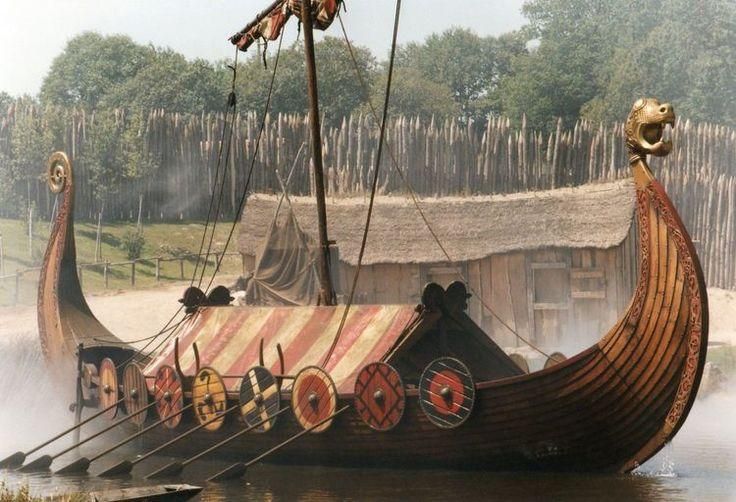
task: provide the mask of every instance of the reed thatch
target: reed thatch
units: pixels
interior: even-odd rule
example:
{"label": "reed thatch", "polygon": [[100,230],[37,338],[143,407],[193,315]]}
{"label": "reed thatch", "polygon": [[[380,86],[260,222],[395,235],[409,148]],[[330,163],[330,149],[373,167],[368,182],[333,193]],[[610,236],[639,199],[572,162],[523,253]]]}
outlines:
{"label": "reed thatch", "polygon": [[[478,260],[494,254],[552,247],[563,248],[592,248],[605,249],[619,245],[626,238],[632,221],[634,205],[634,187],[630,180],[512,195],[430,198],[422,200],[420,204],[434,230],[454,261]],[[435,243],[411,200],[405,197],[380,196],[376,201],[363,263],[367,265],[381,263],[426,263],[445,262],[446,258]],[[336,198],[327,204],[329,237],[337,242],[341,260],[356,265],[368,204],[367,198]],[[272,220],[278,203],[278,196],[256,195],[248,200],[241,225],[240,251],[252,255],[257,254]],[[306,233],[317,235],[315,201],[306,197],[292,197],[291,201],[300,225]],[[288,206],[285,202],[280,215],[285,217]]]}

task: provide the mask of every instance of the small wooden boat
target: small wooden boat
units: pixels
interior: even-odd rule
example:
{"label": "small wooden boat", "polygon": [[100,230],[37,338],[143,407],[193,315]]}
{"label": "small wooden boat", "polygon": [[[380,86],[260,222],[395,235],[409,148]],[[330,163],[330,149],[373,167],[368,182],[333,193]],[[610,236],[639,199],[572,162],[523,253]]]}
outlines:
{"label": "small wooden boat", "polygon": [[[617,323],[589,349],[537,372],[526,374],[465,314],[465,288],[459,283],[445,289],[433,283],[425,287],[421,305],[353,305],[336,340],[346,306],[329,305],[329,293],[323,306],[263,307],[193,304],[187,318],[174,331],[168,344],[146,359],[136,354],[96,320],[84,300],[77,278],[72,217],[73,181],[70,161],[60,153],[50,158],[50,186],[64,196],[50,239],[39,288],[39,330],[45,352],[51,360],[71,360],[79,345],[85,346],[80,358],[96,386],[103,406],[125,396],[128,413],[144,407],[133,394],[155,401],[161,419],[173,418],[144,437],[152,446],[174,438],[184,430],[182,415],[171,415],[191,401],[195,419],[204,427],[171,449],[182,455],[193,454],[220,441],[237,438],[217,448],[218,456],[246,460],[283,443],[267,458],[271,461],[330,465],[471,468],[494,470],[562,470],[628,472],[655,455],[678,432],[693,405],[704,366],[708,339],[707,298],[702,271],[690,238],[670,200],[647,166],[646,155],[666,156],[672,146],[662,135],[676,120],[672,107],[652,99],[637,100],[625,125],[636,194],[640,253],[639,280],[630,304]],[[240,406],[241,418],[234,420],[228,409]],[[253,432],[239,438],[246,425]]]}
{"label": "small wooden boat", "polygon": [[125,488],[100,491],[90,493],[89,498],[90,502],[180,502],[191,499],[202,491],[202,487],[183,484],[178,485],[163,485]]}

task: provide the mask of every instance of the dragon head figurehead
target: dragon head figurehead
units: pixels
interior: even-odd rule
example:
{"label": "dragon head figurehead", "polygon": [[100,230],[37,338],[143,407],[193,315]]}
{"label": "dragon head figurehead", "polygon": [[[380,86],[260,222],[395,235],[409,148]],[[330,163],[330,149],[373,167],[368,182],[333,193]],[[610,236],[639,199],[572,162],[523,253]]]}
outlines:
{"label": "dragon head figurehead", "polygon": [[635,102],[625,124],[626,141],[632,160],[642,158],[647,155],[666,156],[671,150],[672,144],[668,137],[675,122],[675,116],[673,108],[669,103],[660,103],[656,98],[641,98]]}

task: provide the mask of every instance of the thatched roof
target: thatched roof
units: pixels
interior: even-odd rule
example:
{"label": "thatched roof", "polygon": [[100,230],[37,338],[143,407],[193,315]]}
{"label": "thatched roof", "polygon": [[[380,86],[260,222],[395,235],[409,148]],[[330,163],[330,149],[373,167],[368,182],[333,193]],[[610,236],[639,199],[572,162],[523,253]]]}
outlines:
{"label": "thatched roof", "polygon": [[[586,185],[581,187],[495,196],[453,197],[421,200],[420,204],[437,235],[455,262],[479,259],[495,254],[552,247],[565,248],[609,248],[619,245],[627,236],[633,217],[635,192],[630,179],[612,183]],[[377,197],[363,263],[430,263],[447,261],[432,238],[409,197],[383,196]],[[352,265],[356,265],[369,199],[329,199],[327,205],[329,238],[337,242],[342,260]],[[240,250],[248,254],[256,254],[264,239],[278,202],[278,196],[254,195],[248,199],[241,224]],[[302,230],[316,237],[316,213],[314,199],[292,196],[291,200]],[[283,213],[289,207],[285,201],[282,209]]]}

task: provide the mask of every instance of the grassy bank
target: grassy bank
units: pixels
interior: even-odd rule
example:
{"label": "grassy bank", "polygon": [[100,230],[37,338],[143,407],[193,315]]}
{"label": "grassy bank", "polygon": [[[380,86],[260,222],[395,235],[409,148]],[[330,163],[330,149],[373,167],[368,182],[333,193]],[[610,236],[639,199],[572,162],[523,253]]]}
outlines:
{"label": "grassy bank", "polygon": [[[140,256],[145,259],[135,264],[135,288],[156,286],[156,257],[165,259],[160,263],[160,282],[181,280],[182,272],[186,279],[191,278],[197,258],[185,256],[198,253],[204,229],[204,222],[185,222],[144,224],[143,231],[145,242]],[[106,289],[103,273],[103,262],[109,262],[107,288],[113,290],[131,288],[132,265],[114,265],[129,260],[124,245],[126,233],[135,232],[135,223],[103,223],[101,231],[100,261],[94,267],[84,267],[82,274],[83,289],[87,292],[98,292]],[[38,221],[33,223],[32,240],[29,239],[27,221],[0,219],[4,271],[0,268],[0,276],[6,276],[40,266],[47,243],[49,231],[49,222]],[[97,228],[95,223],[80,222],[75,225],[78,264],[94,264]],[[38,271],[22,273],[18,292],[19,303],[32,304],[35,300]],[[0,281],[0,305],[12,305],[15,300],[16,281],[14,276]],[[230,222],[218,224],[212,246],[214,252],[222,251],[231,226]],[[227,256],[223,262],[222,274],[239,274],[243,268],[239,256]],[[237,227],[228,250],[237,251]],[[210,258],[208,270],[212,271],[215,258]],[[166,259],[182,257],[183,260],[167,261]]]}

